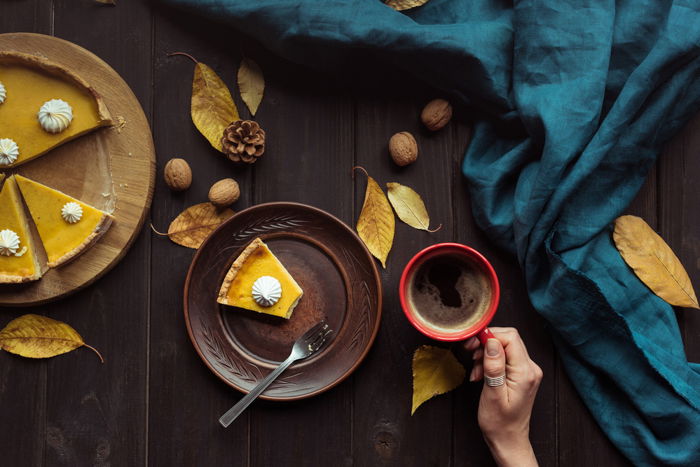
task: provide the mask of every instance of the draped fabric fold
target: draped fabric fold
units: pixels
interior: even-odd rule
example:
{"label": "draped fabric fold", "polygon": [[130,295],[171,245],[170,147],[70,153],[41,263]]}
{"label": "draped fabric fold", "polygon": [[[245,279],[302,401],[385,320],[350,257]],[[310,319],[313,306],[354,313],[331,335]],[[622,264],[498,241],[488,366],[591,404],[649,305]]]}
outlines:
{"label": "draped fabric fold", "polygon": [[509,2],[494,0],[435,0],[406,14],[394,11],[377,0],[163,0],[215,19],[256,38],[284,58],[336,73],[362,73],[362,61],[371,59],[411,74],[470,106],[479,120],[474,124],[473,138],[464,159],[463,170],[470,183],[474,217],[482,229],[498,244],[516,254],[525,274],[529,295],[535,309],[547,319],[568,375],[606,434],[629,459],[638,465],[700,465],[700,366],[687,362],[673,309],[654,295],[632,274],[611,242],[611,223],[631,202],[667,140],[700,109],[700,3],[691,1],[546,0]]}

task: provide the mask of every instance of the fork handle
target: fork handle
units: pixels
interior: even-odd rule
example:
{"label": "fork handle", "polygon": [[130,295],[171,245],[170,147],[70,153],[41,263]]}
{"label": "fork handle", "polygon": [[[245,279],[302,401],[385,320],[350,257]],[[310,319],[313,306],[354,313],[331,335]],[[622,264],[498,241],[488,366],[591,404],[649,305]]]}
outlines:
{"label": "fork handle", "polygon": [[229,426],[249,405],[273,383],[275,379],[291,365],[296,360],[291,354],[284,362],[261,381],[247,394],[237,403],[223,415],[219,419],[220,424],[225,428]]}

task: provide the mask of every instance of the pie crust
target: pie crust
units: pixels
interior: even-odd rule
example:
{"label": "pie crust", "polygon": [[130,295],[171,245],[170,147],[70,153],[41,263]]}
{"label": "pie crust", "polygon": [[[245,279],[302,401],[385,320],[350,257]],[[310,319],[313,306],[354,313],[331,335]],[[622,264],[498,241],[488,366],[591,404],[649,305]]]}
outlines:
{"label": "pie crust", "polygon": [[[87,97],[95,106],[90,105],[92,114],[89,118],[85,115],[81,117],[87,119],[81,123],[76,123],[79,115],[74,115],[74,122],[68,127],[68,131],[55,134],[45,133],[40,127],[35,117],[42,102],[37,101],[27,106],[17,104],[13,114],[13,120],[21,123],[15,127],[8,130],[0,129],[0,138],[9,138],[15,141],[20,147],[20,158],[12,164],[0,167],[3,170],[18,166],[38,157],[63,144],[101,127],[107,126],[112,124],[111,116],[101,96],[83,79],[75,73],[61,66],[42,57],[18,52],[0,51],[0,71],[3,66],[10,67],[26,68],[69,85],[66,89],[79,91],[78,95]],[[14,90],[5,83],[7,94],[6,101],[0,105],[0,111],[7,106],[15,94]],[[27,152],[23,148],[25,142],[23,134],[30,133],[29,138],[36,147]],[[31,93],[23,89],[19,96],[25,97]],[[52,95],[41,98],[63,98],[60,94]],[[70,103],[73,107],[79,103],[88,105],[86,101]],[[2,81],[2,73],[0,73],[0,81]],[[0,127],[3,119],[0,118]],[[74,131],[70,131],[72,126]]]}
{"label": "pie crust", "polygon": [[[232,303],[229,299],[229,293],[232,287],[235,287],[234,282],[239,275],[245,272],[243,268],[250,261],[257,261],[252,257],[260,249],[265,249],[264,255],[270,255],[263,258],[264,261],[275,261],[274,267],[271,267],[269,272],[263,270],[260,275],[270,275],[279,280],[282,285],[283,291],[283,295],[281,300],[285,300],[285,294],[295,297],[292,302],[288,304],[286,309],[281,309],[276,305],[269,307],[262,307],[252,302],[252,306],[242,306],[243,308],[262,313],[266,313],[288,319],[297,305],[304,292],[291,275],[260,238],[256,238],[248,245],[233,263],[226,275],[223,281],[218,295],[217,302],[226,305],[239,306],[239,303]],[[257,276],[247,281],[251,283],[260,276]]]}
{"label": "pie crust", "polygon": [[[96,242],[108,230],[114,218],[109,214],[91,206],[71,196],[20,175],[16,175],[17,183],[25,203],[28,208],[48,256],[48,266],[54,268],[72,260]],[[83,219],[74,225],[65,223],[60,214],[60,207],[68,202],[77,202],[83,209]],[[64,235],[63,241],[70,245],[84,236],[82,241],[60,256],[55,258],[56,237]],[[88,222],[87,226],[79,224]],[[58,242],[61,246],[65,244]]]}

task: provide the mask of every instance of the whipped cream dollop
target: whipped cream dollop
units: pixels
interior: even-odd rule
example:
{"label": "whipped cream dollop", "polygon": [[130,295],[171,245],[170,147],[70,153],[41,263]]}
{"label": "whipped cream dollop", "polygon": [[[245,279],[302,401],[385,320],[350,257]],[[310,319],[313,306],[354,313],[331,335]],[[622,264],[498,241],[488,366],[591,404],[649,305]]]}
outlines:
{"label": "whipped cream dollop", "polygon": [[0,83],[0,104],[1,104],[5,101],[6,97],[6,89],[2,83],[1,81]]}
{"label": "whipped cream dollop", "polygon": [[282,294],[282,290],[280,282],[276,278],[269,276],[262,276],[255,281],[252,288],[252,294],[253,298],[257,304],[263,307],[268,307],[272,306],[278,302]]}
{"label": "whipped cream dollop", "polygon": [[68,202],[62,207],[61,214],[63,219],[67,222],[71,224],[76,223],[81,220],[83,213],[82,207],[78,203],[74,202]]}
{"label": "whipped cream dollop", "polygon": [[4,166],[12,164],[16,161],[19,155],[19,148],[17,144],[11,139],[7,138],[0,138],[0,166]]}
{"label": "whipped cream dollop", "polygon": [[16,254],[20,244],[20,238],[14,231],[7,229],[0,231],[0,255],[9,256]]}
{"label": "whipped cream dollop", "polygon": [[69,104],[62,100],[58,99],[53,99],[44,103],[40,109],[37,115],[38,120],[42,128],[49,133],[58,133],[64,131],[70,124],[73,118],[72,108]]}

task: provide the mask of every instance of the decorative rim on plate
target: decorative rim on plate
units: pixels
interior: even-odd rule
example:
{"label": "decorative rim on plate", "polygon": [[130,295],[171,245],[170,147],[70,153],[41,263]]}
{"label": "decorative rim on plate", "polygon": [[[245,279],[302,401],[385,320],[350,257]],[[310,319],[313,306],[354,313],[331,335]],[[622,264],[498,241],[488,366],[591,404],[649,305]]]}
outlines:
{"label": "decorative rim on plate", "polygon": [[382,290],[379,272],[372,256],[354,231],[333,215],[314,207],[298,203],[286,202],[259,204],[239,212],[213,232],[198,250],[189,268],[184,288],[184,316],[189,337],[197,353],[211,371],[228,385],[244,393],[251,389],[274,368],[275,363],[248,353],[226,328],[216,297],[221,280],[231,263],[248,243],[258,236],[264,239],[287,238],[314,246],[324,253],[337,269],[346,290],[347,305],[341,325],[333,339],[320,354],[292,366],[260,397],[269,400],[288,401],[312,397],[336,386],[348,377],[365,358],[375,339],[380,325],[382,309]]}

